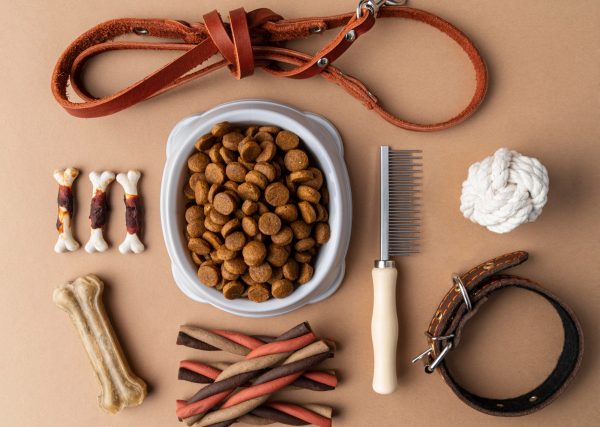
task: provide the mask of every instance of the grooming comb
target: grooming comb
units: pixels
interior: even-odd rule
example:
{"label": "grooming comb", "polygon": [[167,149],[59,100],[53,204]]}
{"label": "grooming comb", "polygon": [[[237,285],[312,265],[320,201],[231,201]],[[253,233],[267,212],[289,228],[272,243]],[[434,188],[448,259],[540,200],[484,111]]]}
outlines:
{"label": "grooming comb", "polygon": [[420,211],[419,198],[421,182],[421,150],[393,150],[386,146],[380,147],[380,257],[375,262],[372,272],[374,292],[374,299],[371,329],[374,355],[373,390],[381,394],[393,393],[397,386],[396,365],[396,351],[398,336],[398,322],[396,308],[396,288],[397,270],[394,261],[389,258],[395,256],[405,256],[419,252],[419,244]]}

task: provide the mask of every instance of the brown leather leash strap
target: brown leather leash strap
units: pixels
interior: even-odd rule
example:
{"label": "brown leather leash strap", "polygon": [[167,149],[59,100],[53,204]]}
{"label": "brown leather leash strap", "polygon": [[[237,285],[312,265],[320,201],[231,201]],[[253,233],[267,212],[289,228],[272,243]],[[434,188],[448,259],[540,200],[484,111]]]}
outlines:
{"label": "brown leather leash strap", "polygon": [[[257,9],[247,13],[241,8],[231,11],[227,25],[216,10],[204,15],[204,23],[190,23],[175,20],[126,18],[113,20],[102,23],[84,33],[69,45],[59,58],[53,72],[51,84],[53,95],[61,106],[72,115],[85,118],[98,117],[112,114],[223,67],[228,66],[235,78],[240,79],[251,75],[257,66],[273,76],[301,79],[319,75],[336,84],[389,122],[401,128],[417,131],[433,131],[447,128],[462,122],[474,112],[483,100],[487,87],[487,70],[484,62],[474,45],[461,31],[443,19],[422,10],[401,6],[389,6],[382,0],[361,0],[356,12],[334,16],[294,19],[285,19],[268,9]],[[343,73],[332,65],[356,40],[371,29],[378,18],[402,18],[422,22],[436,28],[450,37],[464,50],[473,65],[476,81],[475,91],[468,105],[459,113],[448,120],[433,124],[420,124],[401,119],[389,113],[359,80]],[[97,98],[89,93],[83,81],[84,64],[91,58],[107,51],[134,50],[160,50],[183,51],[182,55],[134,84],[109,96]],[[342,27],[338,35],[314,55],[286,48],[284,42]],[[179,42],[121,41],[114,38],[129,35],[179,40]],[[69,83],[83,102],[74,102],[68,99],[67,89]],[[223,59],[208,65],[202,65],[218,53]]]}
{"label": "brown leather leash strap", "polygon": [[[463,402],[477,410],[491,415],[502,416],[518,416],[530,414],[550,404],[562,393],[575,376],[580,366],[583,353],[583,334],[579,323],[572,310],[546,289],[529,280],[515,276],[498,274],[502,271],[525,262],[529,255],[525,252],[519,251],[501,256],[481,264],[466,273],[454,276],[454,286],[446,295],[438,307],[426,332],[430,348],[412,361],[424,360],[426,373],[432,373],[436,368],[453,391]],[[564,333],[563,349],[551,374],[538,386],[529,392],[513,398],[503,399],[493,399],[479,396],[467,390],[456,382],[445,362],[452,349],[459,345],[463,329],[468,321],[474,317],[478,310],[493,294],[499,290],[511,287],[533,292],[545,298],[557,312],[562,322]]]}

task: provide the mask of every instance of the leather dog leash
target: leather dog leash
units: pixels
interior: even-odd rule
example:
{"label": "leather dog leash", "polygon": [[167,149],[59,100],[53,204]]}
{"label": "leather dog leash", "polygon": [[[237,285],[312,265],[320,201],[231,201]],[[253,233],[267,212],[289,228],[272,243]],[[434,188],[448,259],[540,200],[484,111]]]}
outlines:
{"label": "leather dog leash", "polygon": [[[461,31],[443,19],[422,10],[396,5],[401,2],[377,0],[361,0],[356,12],[332,16],[295,19],[285,19],[268,9],[257,9],[247,13],[242,7],[229,12],[229,23],[224,23],[216,10],[204,15],[204,24],[164,19],[143,19],[125,18],[104,22],[84,33],[71,43],[59,58],[53,72],[51,86],[54,97],[67,112],[78,117],[90,118],[112,114],[223,67],[227,65],[236,79],[248,77],[257,66],[273,76],[304,79],[318,74],[324,78],[341,86],[344,90],[392,124],[412,131],[433,131],[447,128],[462,122],[474,112],[483,100],[487,87],[487,70],[484,62],[474,45]],[[389,113],[359,80],[342,72],[331,64],[375,24],[377,18],[404,18],[428,24],[446,34],[465,51],[474,68],[476,80],[475,91],[469,103],[460,113],[445,121],[432,124],[420,124],[401,119]],[[90,94],[83,82],[84,64],[91,58],[108,50],[167,50],[184,52],[181,56],[132,85],[109,96],[97,98]],[[342,26],[336,37],[313,56],[285,47],[285,42],[319,33]],[[114,40],[118,36],[133,35],[175,39],[180,42],[128,41]],[[74,102],[68,99],[67,90],[68,83],[84,102]],[[223,58],[208,65],[202,65],[217,53]]]}
{"label": "leather dog leash", "polygon": [[[521,416],[534,412],[548,405],[562,393],[575,376],[580,366],[583,353],[583,337],[580,325],[572,310],[547,290],[529,280],[511,275],[497,274],[506,269],[518,265],[527,260],[528,253],[521,251],[503,255],[481,264],[464,274],[453,276],[454,286],[446,295],[438,307],[426,332],[430,348],[414,359],[413,363],[419,360],[425,360],[425,371],[430,374],[437,368],[454,393],[464,402],[475,409],[491,415],[502,416]],[[541,384],[529,392],[513,398],[503,399],[493,399],[479,396],[467,390],[457,383],[445,362],[446,358],[451,350],[459,345],[463,329],[479,308],[497,291],[506,288],[517,288],[533,292],[545,298],[559,314],[564,330],[564,341],[562,351],[552,372]]]}

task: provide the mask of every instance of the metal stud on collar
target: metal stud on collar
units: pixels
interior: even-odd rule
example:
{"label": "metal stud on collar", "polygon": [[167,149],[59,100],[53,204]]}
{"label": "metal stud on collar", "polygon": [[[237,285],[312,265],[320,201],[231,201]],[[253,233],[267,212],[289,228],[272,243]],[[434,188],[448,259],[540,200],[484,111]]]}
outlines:
{"label": "metal stud on collar", "polygon": [[325,57],[321,57],[317,62],[317,66],[321,68],[323,68],[327,66],[329,62],[329,60]]}

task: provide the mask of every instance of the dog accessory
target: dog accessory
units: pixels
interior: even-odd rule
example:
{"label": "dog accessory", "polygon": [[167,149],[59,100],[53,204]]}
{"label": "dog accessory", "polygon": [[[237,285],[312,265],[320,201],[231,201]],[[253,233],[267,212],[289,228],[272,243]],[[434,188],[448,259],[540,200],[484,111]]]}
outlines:
{"label": "dog accessory", "polygon": [[396,369],[396,350],[398,335],[398,322],[396,310],[396,284],[397,272],[395,263],[389,256],[405,256],[418,252],[419,208],[416,198],[420,190],[420,183],[421,164],[416,162],[421,159],[421,151],[393,150],[383,145],[380,150],[381,157],[380,172],[380,258],[375,263],[372,271],[374,295],[372,322],[372,337],[374,356],[373,390],[381,394],[393,393],[397,386]]}
{"label": "dog accessory", "polygon": [[[87,31],[70,44],[59,58],[53,72],[51,84],[54,97],[67,112],[78,117],[97,117],[112,114],[223,67],[227,66],[236,79],[251,76],[256,66],[276,77],[307,78],[318,74],[341,87],[367,107],[395,126],[414,131],[433,131],[447,128],[462,122],[476,110],[485,96],[487,85],[487,70],[484,62],[474,45],[461,31],[446,21],[428,12],[399,5],[402,1],[361,0],[355,12],[332,16],[288,20],[268,9],[262,8],[246,13],[242,7],[229,12],[229,24],[224,23],[216,10],[204,15],[204,23],[194,23],[165,19],[142,19],[126,18],[107,21]],[[460,113],[445,121],[433,124],[419,124],[398,118],[387,111],[373,94],[357,79],[343,73],[331,64],[361,36],[372,28],[378,18],[403,18],[422,22],[440,30],[457,43],[467,54],[475,70],[476,88],[470,102]],[[108,51],[132,49],[182,51],[182,55],[160,69],[121,91],[103,98],[95,98],[86,88],[83,82],[84,65],[91,57]],[[313,56],[286,47],[284,43],[342,26],[338,35]],[[179,43],[147,41],[113,41],[123,35],[137,35],[142,39],[149,37],[176,39]],[[66,89],[69,84],[84,102],[77,103],[69,100]],[[221,53],[222,59],[193,71],[217,53]]]}
{"label": "dog accessory", "polygon": [[[425,364],[425,372],[430,373],[437,369],[455,394],[465,403],[475,409],[490,415],[503,416],[520,416],[529,414],[541,409],[555,400],[565,389],[575,376],[580,366],[583,353],[583,336],[579,323],[572,310],[551,293],[532,281],[519,277],[498,273],[524,262],[529,258],[527,252],[517,251],[496,258],[481,264],[466,273],[453,276],[454,285],[445,296],[435,313],[426,333],[430,347],[412,361],[424,360]],[[468,321],[473,318],[479,307],[497,291],[512,287],[536,293],[546,299],[558,313],[564,329],[564,341],[563,348],[553,371],[540,385],[529,392],[513,398],[503,399],[493,399],[480,396],[470,392],[457,383],[445,362],[451,350],[459,345],[462,331]]]}
{"label": "dog accessory", "polygon": [[144,251],[145,247],[140,238],[141,229],[142,225],[141,220],[141,207],[140,198],[138,194],[137,185],[142,173],[136,170],[131,170],[126,173],[119,173],[116,178],[118,183],[122,186],[125,192],[124,201],[126,209],[126,237],[119,247],[119,251],[123,254],[130,253],[138,254]]}
{"label": "dog accessory", "polygon": [[103,229],[107,221],[108,209],[107,193],[108,188],[115,178],[115,174],[111,171],[97,172],[94,171],[89,174],[89,178],[92,183],[92,196],[90,208],[90,227],[91,229],[90,238],[85,247],[86,252],[90,253],[97,252],[105,252],[108,248],[108,244],[104,238],[103,233]]}
{"label": "dog accessory", "polygon": [[79,170],[69,166],[68,168],[55,170],[53,176],[59,186],[57,201],[58,207],[58,213],[56,225],[59,236],[54,248],[55,252],[60,253],[76,251],[81,245],[77,242],[72,233],[72,223],[74,212],[74,201],[72,189],[73,183],[79,174]]}
{"label": "dog accessory", "polygon": [[494,155],[474,164],[469,168],[468,177],[462,186],[461,204],[460,209],[464,216],[472,221],[481,225],[496,233],[508,233],[523,223],[536,221],[546,203],[549,186],[549,180],[547,170],[537,159],[525,156],[506,148],[500,148]]}

